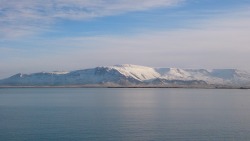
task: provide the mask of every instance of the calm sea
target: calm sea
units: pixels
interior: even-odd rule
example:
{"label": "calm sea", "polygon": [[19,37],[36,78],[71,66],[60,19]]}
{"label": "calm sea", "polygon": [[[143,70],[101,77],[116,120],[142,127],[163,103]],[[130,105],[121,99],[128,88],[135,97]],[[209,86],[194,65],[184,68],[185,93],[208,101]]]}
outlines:
{"label": "calm sea", "polygon": [[11,89],[0,89],[0,141],[51,141],[55,140],[62,141],[128,141],[203,141],[250,141],[250,90],[244,90],[201,89],[147,89],[139,88],[135,89],[89,88],[15,88]]}

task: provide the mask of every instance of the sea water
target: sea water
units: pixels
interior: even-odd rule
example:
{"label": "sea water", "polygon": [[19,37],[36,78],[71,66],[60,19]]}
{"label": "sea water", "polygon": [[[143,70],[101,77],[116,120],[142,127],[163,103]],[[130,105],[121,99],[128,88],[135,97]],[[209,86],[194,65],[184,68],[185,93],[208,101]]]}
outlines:
{"label": "sea water", "polygon": [[55,140],[62,141],[140,141],[218,141],[245,141],[250,140],[250,90],[216,89],[184,89],[144,88],[4,88],[0,90],[0,141],[51,141]]}

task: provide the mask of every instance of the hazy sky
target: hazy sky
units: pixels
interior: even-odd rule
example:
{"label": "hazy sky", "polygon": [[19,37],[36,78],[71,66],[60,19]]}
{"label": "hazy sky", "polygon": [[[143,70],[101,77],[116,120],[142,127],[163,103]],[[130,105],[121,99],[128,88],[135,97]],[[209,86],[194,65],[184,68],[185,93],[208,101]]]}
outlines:
{"label": "hazy sky", "polygon": [[72,70],[81,69],[103,65],[128,64],[133,64],[157,67],[203,68],[234,68],[250,70],[250,0],[0,0],[0,79],[20,72],[25,73],[60,70]]}

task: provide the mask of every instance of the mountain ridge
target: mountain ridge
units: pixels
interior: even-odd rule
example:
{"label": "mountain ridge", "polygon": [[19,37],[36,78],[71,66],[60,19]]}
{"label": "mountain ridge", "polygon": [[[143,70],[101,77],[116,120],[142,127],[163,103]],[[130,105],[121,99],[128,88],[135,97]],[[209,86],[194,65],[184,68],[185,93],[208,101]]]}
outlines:
{"label": "mountain ridge", "polygon": [[86,87],[90,86],[103,87],[170,87],[205,88],[250,88],[250,72],[234,69],[213,69],[209,70],[205,69],[191,69],[169,68],[155,68],[151,67],[128,64],[121,64],[123,65],[105,66],[101,66],[93,68],[72,71],[68,72],[66,71],[42,72],[38,73],[26,74],[19,73],[12,76],[8,78],[0,80],[0,86],[67,86],[79,86]]}

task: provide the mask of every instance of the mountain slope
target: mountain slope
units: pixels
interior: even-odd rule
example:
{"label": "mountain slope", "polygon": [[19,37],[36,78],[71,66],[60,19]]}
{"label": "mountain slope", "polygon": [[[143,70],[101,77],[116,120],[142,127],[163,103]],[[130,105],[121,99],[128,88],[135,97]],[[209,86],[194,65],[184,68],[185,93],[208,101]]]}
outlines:
{"label": "mountain slope", "polygon": [[19,73],[8,78],[0,80],[0,85],[3,86],[107,86],[118,87],[122,86],[127,87],[190,87],[202,87],[206,88],[215,87],[224,87],[231,88],[250,87],[250,72],[242,71],[234,69],[215,69],[211,70],[201,69],[190,69],[168,68],[154,68],[143,66],[134,65],[128,64],[123,65],[118,65],[105,67],[105,66],[90,69],[80,70],[68,72],[45,72],[29,74],[23,74]]}

